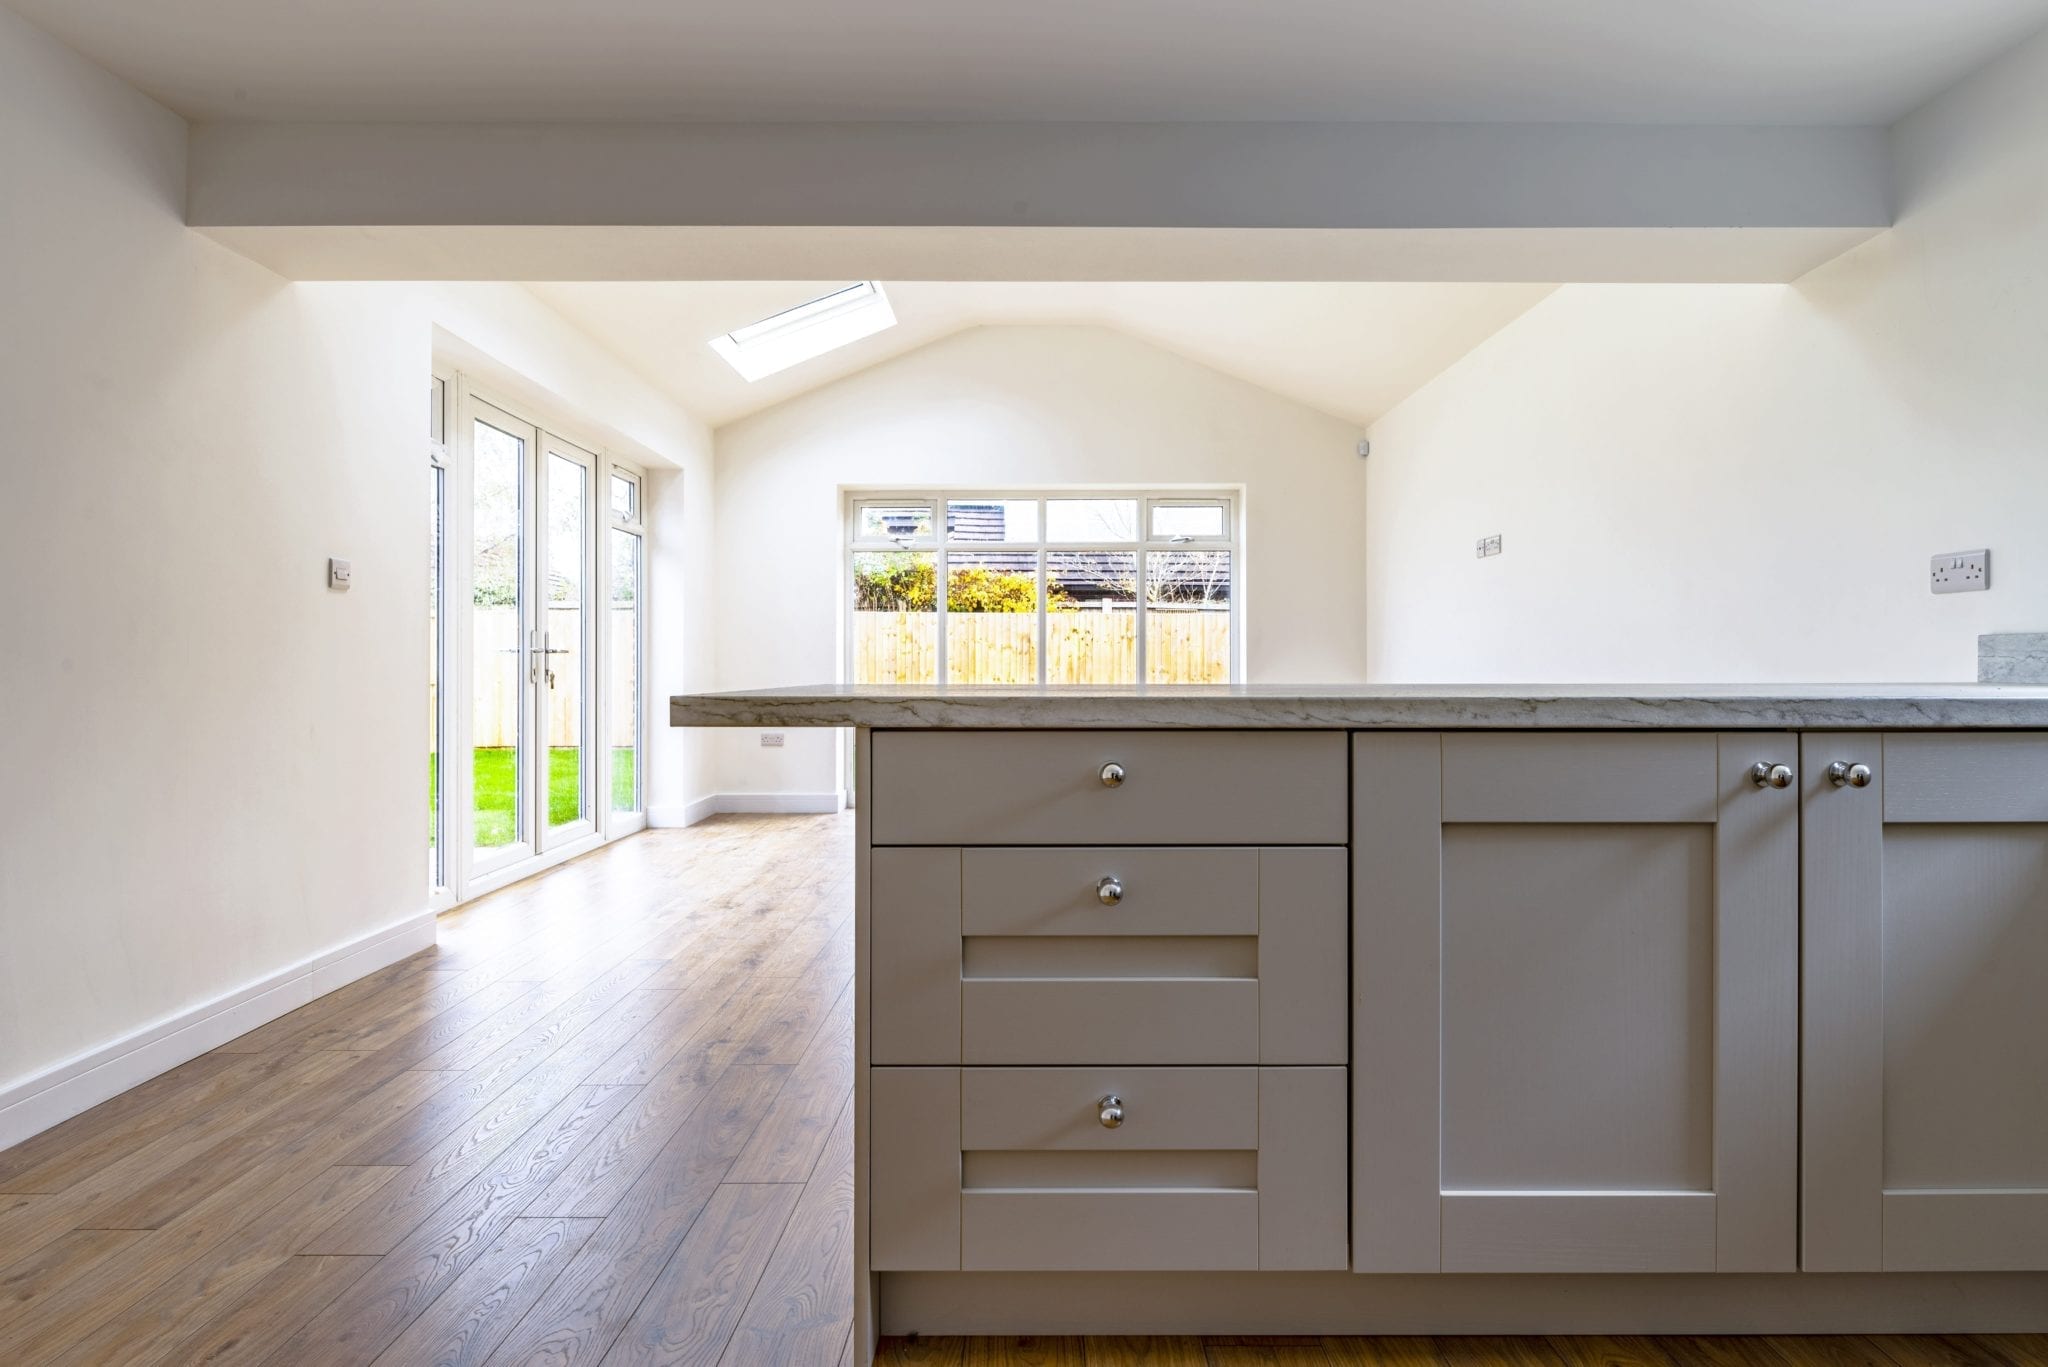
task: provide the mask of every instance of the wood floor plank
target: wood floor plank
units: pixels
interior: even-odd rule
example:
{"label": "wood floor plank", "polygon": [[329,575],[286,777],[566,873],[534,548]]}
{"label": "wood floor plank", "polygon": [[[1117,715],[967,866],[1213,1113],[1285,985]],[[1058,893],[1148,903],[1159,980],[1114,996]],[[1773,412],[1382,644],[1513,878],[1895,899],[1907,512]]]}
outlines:
{"label": "wood floor plank", "polygon": [[371,1363],[496,1244],[530,1198],[621,1101],[618,1089],[577,1089],[529,1130],[502,1163],[478,1174],[417,1223],[372,1269],[301,1330],[280,1353],[280,1362],[308,1367]]}
{"label": "wood floor plank", "polygon": [[528,980],[503,979],[374,1047],[405,1067],[419,1068],[423,1061],[515,1004],[542,996],[546,990],[545,984]]}
{"label": "wood floor plank", "polygon": [[203,1265],[244,1238],[247,1231],[270,1224],[280,1209],[288,1216],[304,1212],[306,1200],[318,1198],[329,1189],[310,1185],[314,1176],[294,1168],[279,1170],[261,1165],[237,1176],[231,1182],[161,1229],[151,1231],[96,1263],[81,1275],[58,1283],[9,1332],[13,1345],[27,1362],[49,1356],[56,1346],[78,1341],[85,1333],[121,1319],[137,1303],[189,1267]]}
{"label": "wood floor plank", "polygon": [[518,1067],[476,1069],[458,1073],[432,1103],[365,1136],[350,1160],[368,1165],[416,1165],[433,1152],[488,1123],[491,1113],[504,1110],[514,1098],[541,1096],[557,1099],[582,1083],[594,1066],[616,1049],[616,1042],[661,1008],[660,994],[627,993],[593,1024],[571,1040],[557,1040],[552,1054],[524,1058]]}
{"label": "wood floor plank", "polygon": [[472,1367],[483,1362],[582,1246],[599,1223],[594,1219],[513,1219],[494,1244],[461,1275],[375,1361],[381,1367]]}
{"label": "wood floor plank", "polygon": [[415,1109],[432,1091],[435,1079],[429,1076],[394,1083],[387,1070],[365,1055],[330,1053],[320,1057],[346,1060],[329,1071],[301,1079],[295,1092],[248,1125],[225,1132],[219,1143],[201,1149],[156,1179],[94,1203],[81,1218],[81,1225],[102,1227],[159,1228],[254,1165],[299,1152],[311,1142],[336,1136],[346,1127],[364,1127]]}
{"label": "wood floor plank", "polygon": [[622,994],[633,990],[663,964],[664,960],[629,960],[612,967],[598,979],[577,989],[565,999],[557,1002],[545,991],[530,1003],[511,1006],[469,1033],[419,1062],[421,1068],[431,1070],[482,1070],[506,1066],[507,1061],[549,1052],[603,1014]]}
{"label": "wood floor plank", "polygon": [[803,1182],[808,1180],[829,1137],[832,1124],[851,1095],[853,1080],[853,1023],[850,996],[842,996],[789,1077],[762,1124],[736,1162],[727,1180],[738,1182]]}
{"label": "wood floor plank", "polygon": [[292,1259],[292,1249],[310,1229],[365,1198],[395,1175],[395,1169],[333,1168],[325,1171],[227,1238],[178,1263],[132,1306],[114,1317],[104,1314],[104,1299],[94,1306],[95,1320],[55,1361],[99,1364],[118,1362],[127,1367],[151,1367],[168,1347],[224,1314],[240,1296]]}
{"label": "wood floor plank", "polygon": [[842,1111],[811,1181],[807,1184],[763,1276],[747,1306],[722,1362],[737,1367],[763,1363],[828,1362],[838,1347],[852,1312],[852,1187],[853,1107],[849,1102]]}
{"label": "wood floor plank", "polygon": [[368,1001],[393,984],[434,968],[433,951],[422,951],[336,989],[217,1047],[215,1053],[260,1053],[292,1048],[297,1040],[310,1031]]}
{"label": "wood floor plank", "polygon": [[[350,1056],[285,1054],[276,1067],[208,1113],[195,1116],[54,1196],[24,1198],[35,1205],[0,1205],[0,1271],[4,1271],[72,1229],[96,1227],[122,1227],[120,1204],[203,1155],[304,1100],[306,1089],[338,1076],[360,1063]],[[243,1173],[213,1173],[219,1181],[242,1181]]]}
{"label": "wood floor plank", "polygon": [[1206,1367],[1206,1351],[1200,1339],[1192,1336],[1152,1336],[1148,1337],[1091,1337],[1086,1340],[1087,1367]]}
{"label": "wood floor plank", "polygon": [[207,1053],[34,1136],[0,1154],[0,1194],[46,1194],[61,1191],[80,1177],[145,1143],[198,1112],[209,1109],[254,1076],[250,1058]]}
{"label": "wood floor plank", "polygon": [[918,1337],[892,1339],[888,1344],[886,1360],[890,1367],[964,1367],[969,1339],[949,1336]]}
{"label": "wood floor plank", "polygon": [[1335,1367],[1434,1367],[1437,1361],[1435,1343],[1427,1337],[1415,1336],[1324,1336],[1324,1348]]}
{"label": "wood floor plank", "polygon": [[575,1259],[490,1359],[493,1364],[541,1362],[563,1365],[596,1363],[608,1351],[714,1194],[726,1171],[767,1109],[787,1070],[741,1065],[728,1071],[601,1224]]}
{"label": "wood floor plank", "polygon": [[715,1367],[801,1195],[801,1187],[784,1184],[726,1184],[719,1186],[672,1259],[665,1266],[602,1361],[605,1367]]}
{"label": "wood floor plank", "polygon": [[143,1230],[75,1230],[56,1239],[0,1275],[0,1331],[24,1316],[47,1292],[82,1275],[89,1268],[145,1235]]}
{"label": "wood floor plank", "polygon": [[535,1086],[509,1094],[509,1104],[472,1131],[458,1135],[405,1170],[401,1179],[308,1237],[296,1251],[306,1253],[383,1254],[391,1252],[410,1232],[480,1177],[494,1182],[493,1191],[512,1189],[515,1177],[521,1207],[541,1188],[532,1175],[543,1164],[552,1172],[601,1129],[629,1098],[630,1089],[572,1088],[559,1097],[551,1087]]}
{"label": "wood floor plank", "polygon": [[632,1097],[594,1142],[537,1198],[528,1213],[538,1215],[601,1217],[611,1212],[713,1088],[726,1069],[725,1057],[712,1047],[685,1052],[645,1087],[620,1089]]}
{"label": "wood floor plank", "polygon": [[[750,987],[741,974],[731,972],[676,988],[676,996],[662,1012],[626,1042],[590,1075],[589,1081],[597,1085],[646,1085],[677,1054],[735,1011]],[[651,988],[661,984],[661,974],[648,981]]]}
{"label": "wood floor plank", "polygon": [[1671,1360],[1650,1338],[1638,1336],[1548,1336],[1545,1341],[1552,1352],[1570,1367],[1670,1367]]}
{"label": "wood floor plank", "polygon": [[964,1367],[1086,1367],[1086,1341],[1079,1337],[1053,1336],[970,1337],[965,1344]]}
{"label": "wood floor plank", "polygon": [[1319,1341],[1299,1343],[1270,1344],[1212,1343],[1206,1345],[1208,1367],[1331,1367],[1330,1359]]}
{"label": "wood floor plank", "polygon": [[190,1330],[184,1337],[164,1345],[159,1359],[161,1367],[250,1367],[267,1362],[304,1322],[316,1315],[375,1264],[374,1257],[335,1255],[301,1255],[290,1257],[220,1310],[220,1314]]}

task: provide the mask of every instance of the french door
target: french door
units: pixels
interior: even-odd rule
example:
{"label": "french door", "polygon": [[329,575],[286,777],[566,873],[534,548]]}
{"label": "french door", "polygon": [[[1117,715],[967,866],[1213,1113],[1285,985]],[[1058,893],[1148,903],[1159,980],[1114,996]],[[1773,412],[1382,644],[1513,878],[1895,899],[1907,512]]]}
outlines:
{"label": "french door", "polygon": [[520,875],[542,857],[598,836],[597,795],[602,765],[596,745],[597,570],[594,504],[600,460],[590,452],[472,394],[462,404],[466,498],[469,687],[465,701],[470,761],[465,778],[468,837],[467,891],[473,892]]}

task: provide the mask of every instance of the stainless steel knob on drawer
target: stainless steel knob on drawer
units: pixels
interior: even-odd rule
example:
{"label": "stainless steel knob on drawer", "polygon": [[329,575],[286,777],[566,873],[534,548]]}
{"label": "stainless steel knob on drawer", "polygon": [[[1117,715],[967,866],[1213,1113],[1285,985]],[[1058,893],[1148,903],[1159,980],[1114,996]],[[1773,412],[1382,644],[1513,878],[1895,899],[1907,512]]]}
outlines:
{"label": "stainless steel knob on drawer", "polygon": [[1117,1094],[1108,1094],[1098,1100],[1100,1124],[1105,1128],[1112,1129],[1120,1127],[1124,1122],[1123,1100]]}
{"label": "stainless steel knob on drawer", "polygon": [[1871,783],[1874,776],[1870,767],[1864,764],[1836,761],[1829,765],[1828,776],[1832,784],[1837,787],[1865,788]]}
{"label": "stainless steel knob on drawer", "polygon": [[1123,886],[1118,878],[1112,875],[1103,877],[1097,884],[1097,893],[1099,901],[1106,906],[1114,906],[1119,904],[1124,894]]}
{"label": "stainless steel knob on drawer", "polygon": [[1795,778],[1794,770],[1784,764],[1772,764],[1766,761],[1758,761],[1751,770],[1751,777],[1757,788],[1784,789],[1790,787]]}
{"label": "stainless steel knob on drawer", "polygon": [[1115,788],[1121,786],[1125,779],[1126,774],[1122,765],[1114,761],[1103,764],[1100,771],[1100,780],[1105,787]]}

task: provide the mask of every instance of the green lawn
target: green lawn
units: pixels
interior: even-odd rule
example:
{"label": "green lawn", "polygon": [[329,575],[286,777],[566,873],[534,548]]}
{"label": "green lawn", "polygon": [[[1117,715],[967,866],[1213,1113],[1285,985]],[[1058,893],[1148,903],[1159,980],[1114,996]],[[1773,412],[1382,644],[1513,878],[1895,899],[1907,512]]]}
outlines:
{"label": "green lawn", "polygon": [[[515,750],[492,747],[473,751],[473,798],[475,806],[475,844],[481,849],[510,843],[515,837],[514,805],[516,797]],[[565,824],[577,818],[581,750],[573,747],[551,749],[549,756],[549,824]],[[613,749],[613,810],[631,810],[635,804],[635,752],[630,748]],[[430,842],[436,825],[434,807],[438,799],[437,756],[430,756]]]}

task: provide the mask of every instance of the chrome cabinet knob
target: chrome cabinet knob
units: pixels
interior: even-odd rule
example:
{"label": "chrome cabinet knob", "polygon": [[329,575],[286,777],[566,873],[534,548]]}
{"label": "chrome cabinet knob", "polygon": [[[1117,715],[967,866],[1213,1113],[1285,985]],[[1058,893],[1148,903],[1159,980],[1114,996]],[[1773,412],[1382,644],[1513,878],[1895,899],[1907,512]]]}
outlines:
{"label": "chrome cabinet knob", "polygon": [[1874,776],[1870,767],[1864,764],[1835,761],[1829,767],[1827,772],[1830,782],[1837,787],[1865,788],[1871,783]]}
{"label": "chrome cabinet knob", "polygon": [[1117,1094],[1108,1094],[1098,1100],[1099,1122],[1105,1129],[1118,1129],[1124,1122],[1123,1100]]}
{"label": "chrome cabinet knob", "polygon": [[1097,898],[1103,905],[1114,906],[1119,904],[1124,894],[1123,886],[1118,878],[1113,875],[1104,877],[1097,882]]}
{"label": "chrome cabinet knob", "polygon": [[1785,764],[1772,764],[1766,761],[1759,761],[1752,767],[1751,778],[1757,787],[1782,790],[1791,786],[1795,777],[1794,771]]}
{"label": "chrome cabinet knob", "polygon": [[1122,765],[1113,761],[1104,764],[1100,771],[1100,780],[1105,787],[1114,788],[1121,786],[1125,779],[1126,774]]}

